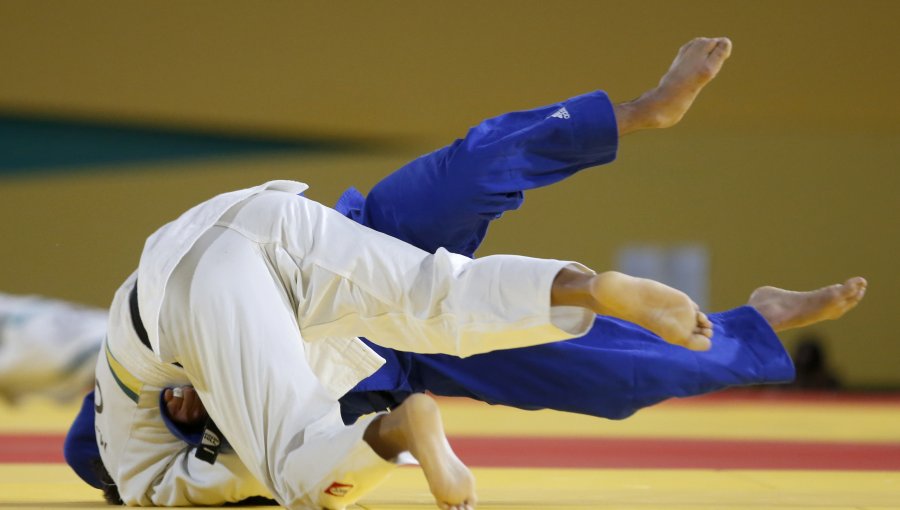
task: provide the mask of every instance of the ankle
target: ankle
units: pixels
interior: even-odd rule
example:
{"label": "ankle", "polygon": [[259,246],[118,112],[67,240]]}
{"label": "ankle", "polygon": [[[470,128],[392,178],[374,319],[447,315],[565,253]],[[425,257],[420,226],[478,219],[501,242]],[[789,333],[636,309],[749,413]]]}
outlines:
{"label": "ankle", "polygon": [[407,450],[406,445],[407,442],[401,429],[397,425],[396,420],[391,420],[389,415],[381,415],[374,419],[365,430],[363,438],[377,455],[386,460],[390,460],[394,458],[402,452]]}
{"label": "ankle", "polygon": [[634,100],[614,106],[614,108],[620,137],[635,131],[650,129],[658,129],[668,127],[677,122],[672,120],[670,115],[666,115],[661,105],[665,102],[659,97],[661,93],[658,87],[647,92]]}
{"label": "ankle", "polygon": [[604,315],[616,315],[616,310],[620,307],[616,306],[617,300],[621,298],[622,294],[621,284],[623,279],[628,277],[622,273],[615,271],[606,271],[596,275],[592,283],[592,298],[594,302],[594,309],[596,313]]}
{"label": "ankle", "polygon": [[551,293],[551,306],[577,306],[596,310],[597,303],[595,298],[594,291],[598,275],[591,273],[586,273],[568,268],[564,268],[557,275],[553,282]]}

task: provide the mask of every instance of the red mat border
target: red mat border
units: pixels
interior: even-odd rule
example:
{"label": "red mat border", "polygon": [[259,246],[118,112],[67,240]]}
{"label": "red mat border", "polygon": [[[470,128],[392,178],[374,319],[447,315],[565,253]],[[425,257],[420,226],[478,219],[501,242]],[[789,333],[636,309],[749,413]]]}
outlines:
{"label": "red mat border", "polygon": [[[451,437],[451,443],[462,460],[473,467],[596,468],[727,469],[863,470],[900,471],[900,444],[815,442],[660,439],[528,437]],[[59,463],[64,461],[62,453],[63,435],[0,434],[0,463]]]}
{"label": "red mat border", "polygon": [[[736,388],[688,398],[672,398],[657,405],[666,406],[697,406],[737,404],[748,403],[766,405],[788,405],[793,406],[800,405],[819,406],[823,405],[856,406],[900,406],[900,392],[883,392],[879,393],[867,392],[787,390],[759,388]],[[439,401],[452,402],[456,405],[485,405],[474,400],[463,397],[448,397],[431,395]]]}
{"label": "red mat border", "polygon": [[462,460],[473,466],[494,467],[613,468],[710,469],[880,470],[894,471],[900,469],[900,444],[772,441],[748,440],[744,441],[724,440],[593,438],[537,438],[457,437],[450,441]]}

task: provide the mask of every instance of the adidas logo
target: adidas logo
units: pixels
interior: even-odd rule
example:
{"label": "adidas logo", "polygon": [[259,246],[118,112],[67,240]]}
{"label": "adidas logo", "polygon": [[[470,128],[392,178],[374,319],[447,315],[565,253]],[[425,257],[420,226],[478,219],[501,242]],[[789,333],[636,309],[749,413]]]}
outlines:
{"label": "adidas logo", "polygon": [[570,119],[570,115],[566,108],[562,107],[554,113],[548,117],[552,117],[562,119]]}

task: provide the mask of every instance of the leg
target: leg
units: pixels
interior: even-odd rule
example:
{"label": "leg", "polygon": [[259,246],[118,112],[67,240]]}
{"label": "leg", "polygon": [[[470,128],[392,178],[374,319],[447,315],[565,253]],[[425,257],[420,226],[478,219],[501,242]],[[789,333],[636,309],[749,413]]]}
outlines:
{"label": "leg", "polygon": [[693,396],[737,385],[785,382],[794,378],[793,365],[774,332],[840,317],[859,303],[865,293],[866,281],[856,276],[843,283],[807,292],[794,292],[764,286],[753,292],[747,306],[710,316],[715,331],[709,352],[692,352],[663,343],[653,334],[626,322],[599,316],[590,332],[582,338],[556,344],[484,354],[463,360],[447,356],[413,355],[410,380],[415,390],[450,396],[466,396],[493,403],[529,409],[549,408],[617,419],[626,417],[640,409],[671,397]]}
{"label": "leg", "polygon": [[[336,208],[355,221],[429,251],[444,247],[453,252],[472,256],[483,239],[491,222],[502,214],[521,205],[524,190],[549,185],[565,178],[586,167],[610,162],[614,159],[619,135],[650,127],[667,127],[681,118],[699,92],[717,73],[730,52],[730,42],[726,39],[692,41],[683,47],[672,66],[657,88],[635,101],[612,106],[605,94],[598,92],[527,112],[512,113],[488,120],[470,131],[465,139],[411,162],[378,183],[365,199],[355,190],[347,191]],[[362,406],[370,405],[363,392],[382,391],[378,404],[385,405],[396,399],[390,392],[408,392],[409,355],[385,349],[380,352],[389,362],[371,378],[361,383],[346,401],[350,420],[355,414],[348,400],[354,400]],[[663,308],[677,308],[683,322],[690,325],[688,340],[697,348],[705,347],[709,325],[700,313],[691,320],[692,303],[685,296],[661,291]],[[645,287],[650,293],[661,288],[645,280],[618,278],[622,284],[634,288]],[[573,122],[563,122],[554,114],[564,110]],[[627,303],[618,303],[619,309],[635,307]],[[626,311],[630,319],[642,321]],[[686,331],[678,335],[684,341]]]}
{"label": "leg", "polygon": [[527,190],[550,185],[586,168],[611,162],[615,158],[619,136],[641,129],[670,127],[680,120],[699,93],[716,75],[730,54],[731,44],[727,38],[708,39],[698,38],[685,45],[657,87],[633,101],[613,106],[604,92],[599,91],[533,110],[509,113],[483,122],[469,131],[465,138],[405,165],[378,183],[364,200],[354,189],[339,200],[338,209],[356,221],[431,252],[442,246],[452,252],[471,256],[483,239],[491,222],[521,205]]}
{"label": "leg", "polygon": [[688,397],[739,385],[787,382],[793,378],[795,369],[774,332],[838,317],[857,304],[865,292],[865,279],[853,278],[846,282],[809,292],[794,292],[768,287],[757,289],[751,296],[747,306],[708,316],[714,328],[712,348],[705,352],[694,352],[668,344],[652,333],[631,323],[598,315],[589,334],[575,340],[526,348],[492,352],[463,359],[450,356],[400,353],[392,359],[407,376],[408,391],[430,391],[439,395],[468,397],[487,402],[532,410],[547,408],[614,419],[622,419],[645,407],[672,397]]}
{"label": "leg", "polygon": [[364,438],[382,458],[391,459],[403,452],[410,451],[420,463],[439,507],[443,509],[460,509],[474,507],[476,502],[474,478],[471,473],[453,452],[444,434],[438,407],[432,399],[420,393],[411,396],[389,414],[378,417],[367,428]]}
{"label": "leg", "polygon": [[[454,253],[472,256],[482,241],[491,222],[506,212],[520,208],[527,190],[550,185],[587,168],[614,161],[618,144],[615,114],[606,93],[598,91],[537,109],[510,113],[486,120],[470,130],[462,140],[412,161],[380,181],[365,198],[345,194],[336,208],[357,222],[431,252],[442,247]],[[557,111],[566,111],[567,118],[553,117]]]}
{"label": "leg", "polygon": [[564,267],[589,274],[585,268],[574,263],[504,255],[472,259],[438,250],[434,255],[354,223],[339,214],[305,198],[275,191],[265,192],[242,204],[233,217],[226,215],[219,223],[252,237],[277,267],[276,277],[286,288],[287,299],[294,302],[297,320],[304,337],[311,342],[366,335],[387,346],[408,351],[450,353],[463,356],[492,350],[544,343],[584,334],[593,316],[590,309],[574,306],[551,306],[550,296],[554,281]]}
{"label": "leg", "polygon": [[581,338],[559,343],[483,354],[463,359],[450,356],[413,354],[409,381],[416,391],[430,391],[437,395],[469,397],[491,403],[533,410],[546,408],[612,419],[623,419],[643,408],[673,397],[690,397],[733,386],[790,381],[794,373],[790,359],[778,339],[759,314],[748,306],[726,312],[709,315],[715,329],[713,347],[706,352],[695,352],[666,343],[650,332],[631,323],[598,315],[590,332]]}

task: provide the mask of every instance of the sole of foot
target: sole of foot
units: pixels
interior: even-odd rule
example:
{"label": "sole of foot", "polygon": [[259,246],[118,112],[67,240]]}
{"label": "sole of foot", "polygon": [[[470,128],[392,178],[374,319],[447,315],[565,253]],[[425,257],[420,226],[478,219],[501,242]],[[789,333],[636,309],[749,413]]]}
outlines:
{"label": "sole of foot", "polygon": [[684,293],[654,280],[633,277],[622,273],[611,271],[597,275],[593,291],[599,306],[598,313],[617,317],[639,325],[658,335],[667,342],[698,351],[708,350],[711,345],[712,325],[707,316],[700,311],[698,306]]}

